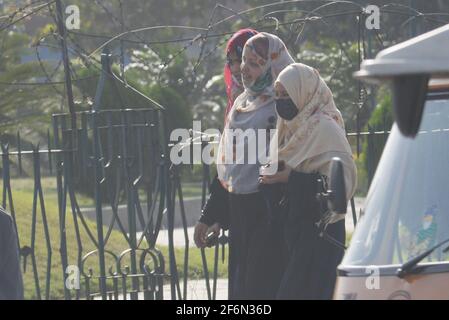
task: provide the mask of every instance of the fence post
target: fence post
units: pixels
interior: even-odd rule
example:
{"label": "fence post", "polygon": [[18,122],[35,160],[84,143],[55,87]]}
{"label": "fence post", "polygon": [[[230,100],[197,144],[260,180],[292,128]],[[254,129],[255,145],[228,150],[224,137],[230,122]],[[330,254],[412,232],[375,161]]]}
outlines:
{"label": "fence post", "polygon": [[102,208],[101,185],[102,177],[100,176],[101,170],[100,165],[101,159],[101,155],[99,147],[99,137],[97,121],[98,113],[94,111],[92,113],[93,147],[94,152],[93,159],[93,163],[95,187],[94,190],[95,200],[96,216],[98,243],[98,254],[100,270],[100,276],[99,280],[100,284],[100,292],[103,300],[107,300],[106,275],[104,243],[103,226]]}
{"label": "fence post", "polygon": [[18,248],[20,248],[20,241],[19,237],[14,206],[12,195],[11,183],[10,178],[10,169],[9,148],[9,144],[1,144],[2,154],[2,167],[3,189],[2,202],[2,206],[6,211],[7,207],[7,201],[9,204],[9,211],[13,219],[14,225],[17,231],[16,233],[17,239]]}
{"label": "fence post", "polygon": [[68,289],[65,284],[68,276],[66,272],[68,265],[67,249],[66,230],[66,208],[64,199],[63,176],[63,161],[61,155],[63,155],[69,151],[64,148],[60,140],[59,131],[59,119],[57,116],[53,116],[52,121],[53,126],[54,144],[55,148],[57,151],[55,155],[56,160],[55,162],[56,178],[57,186],[58,202],[59,222],[60,242],[60,246],[59,250],[61,258],[62,271],[63,275],[64,283],[64,294],[65,300],[71,300],[71,295]]}

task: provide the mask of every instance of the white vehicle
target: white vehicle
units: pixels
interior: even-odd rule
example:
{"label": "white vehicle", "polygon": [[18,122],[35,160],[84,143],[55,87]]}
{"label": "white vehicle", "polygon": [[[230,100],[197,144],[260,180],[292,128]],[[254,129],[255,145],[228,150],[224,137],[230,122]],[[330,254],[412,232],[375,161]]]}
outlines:
{"label": "white vehicle", "polygon": [[334,299],[449,299],[449,108],[449,24],[442,27],[382,51],[372,60],[366,60],[355,76],[368,82],[379,82],[388,81],[392,84],[395,121],[367,196],[364,213],[355,231],[351,243],[339,268]]}

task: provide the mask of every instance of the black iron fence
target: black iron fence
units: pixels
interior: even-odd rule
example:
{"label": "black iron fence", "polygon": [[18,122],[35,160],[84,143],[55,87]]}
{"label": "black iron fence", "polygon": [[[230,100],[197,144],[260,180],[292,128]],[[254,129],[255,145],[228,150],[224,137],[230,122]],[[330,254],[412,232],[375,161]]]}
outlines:
{"label": "black iron fence", "polygon": [[[53,115],[53,133],[48,135],[48,146],[44,149],[37,146],[30,150],[22,150],[19,136],[16,150],[11,150],[7,144],[2,144],[2,204],[11,214],[18,230],[18,239],[28,297],[38,299],[184,299],[188,298],[190,243],[188,229],[200,214],[198,207],[186,213],[182,176],[183,168],[173,165],[169,159],[169,150],[162,111],[150,109],[130,109],[76,113],[76,130],[72,131],[72,118],[66,114]],[[209,249],[200,249],[201,264],[207,299],[216,299],[219,262],[225,263],[227,236],[222,234],[216,246]],[[368,153],[366,173],[358,174],[370,181],[376,165],[372,150],[382,148],[388,135],[388,131],[370,132],[349,133],[348,138],[358,159],[362,151]],[[202,208],[206,200],[211,173],[205,163],[201,169],[201,183],[198,202]],[[174,229],[182,230],[184,244],[175,246]],[[157,240],[162,227],[167,230],[168,242],[163,245]],[[353,224],[358,220],[353,198],[351,204]],[[207,258],[207,250],[213,251],[211,260]],[[24,162],[32,171],[24,170]]]}
{"label": "black iron fence", "polygon": [[[172,222],[173,214],[168,184],[168,165],[160,111],[147,110],[85,112],[77,114],[76,133],[72,132],[70,115],[53,115],[53,141],[45,151],[37,147],[30,151],[21,150],[11,151],[7,145],[2,145],[3,206],[11,213],[19,233],[18,239],[25,273],[30,260],[35,291],[33,298],[57,298],[50,295],[54,272],[62,272],[64,298],[116,298],[120,297],[136,299],[141,292],[146,299],[162,299],[164,279],[176,279],[175,261],[171,261],[170,274],[166,269],[164,256],[155,246],[164,214],[167,218],[169,227],[173,228]],[[20,222],[30,217],[16,214],[18,201],[14,196],[11,181],[24,176],[22,165],[25,160],[32,166],[33,196],[31,209],[31,230],[22,230]],[[58,204],[51,207],[57,208],[57,219],[49,220],[42,182],[43,158],[50,178],[56,180],[53,201]],[[93,199],[94,217],[90,220],[81,209],[77,199],[81,193],[87,199]],[[118,206],[126,203],[126,217],[120,216]],[[104,211],[107,207],[109,217],[106,225]],[[54,252],[58,246],[60,257],[55,257]],[[73,249],[77,252],[68,252],[68,242]],[[37,256],[46,258],[45,262],[36,260]],[[53,269],[54,264],[62,268],[58,271]],[[121,242],[122,251],[117,252],[118,246]],[[137,237],[138,226],[142,236]],[[171,244],[168,251],[174,252]],[[94,267],[88,267],[95,260]]]}

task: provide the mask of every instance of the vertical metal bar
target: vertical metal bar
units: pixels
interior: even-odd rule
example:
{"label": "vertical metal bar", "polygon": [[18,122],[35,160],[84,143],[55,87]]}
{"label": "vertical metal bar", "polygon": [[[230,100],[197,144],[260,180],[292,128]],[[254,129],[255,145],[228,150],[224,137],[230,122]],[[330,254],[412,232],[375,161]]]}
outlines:
{"label": "vertical metal bar", "polygon": [[102,51],[101,57],[101,61],[102,67],[99,80],[97,84],[97,86],[94,100],[93,109],[95,111],[99,111],[101,108],[101,103],[104,92],[105,85],[106,81],[106,76],[111,74],[110,73],[110,59],[111,55],[108,46],[105,46],[105,47]]}
{"label": "vertical metal bar", "polygon": [[360,156],[360,136],[361,138],[360,132],[361,128],[360,127],[360,122],[359,117],[360,113],[360,109],[359,108],[356,117],[356,128],[357,132],[356,139],[356,144],[357,158],[361,157]]}
{"label": "vertical metal bar", "polygon": [[50,130],[48,128],[47,133],[47,138],[48,152],[48,156],[49,172],[51,176],[53,174],[52,157],[52,150],[50,134]]}
{"label": "vertical metal bar", "polygon": [[[64,154],[64,164],[63,169],[65,180],[66,191],[64,196],[67,198],[66,194],[68,193],[70,201],[71,209],[74,225],[77,244],[77,263],[79,268],[81,269],[82,259],[82,252],[83,248],[79,229],[78,218],[78,213],[82,217],[78,206],[76,200],[74,189],[74,171],[73,160],[74,158],[71,153],[76,151],[72,150],[70,146],[69,151]],[[80,296],[80,290],[77,290],[75,299],[79,300]],[[86,228],[86,232],[91,238],[95,238],[91,234],[90,230]],[[98,244],[95,241],[92,242],[96,245]],[[66,201],[63,202],[66,203]]]}
{"label": "vertical metal bar", "polygon": [[2,177],[3,182],[2,199],[2,207],[6,209],[6,203],[7,189],[9,178],[9,162],[8,149],[8,145],[1,144],[2,152]]}
{"label": "vertical metal bar", "polygon": [[136,142],[137,171],[134,178],[133,183],[133,189],[135,202],[135,206],[137,217],[139,220],[142,231],[142,235],[136,245],[136,248],[140,247],[141,239],[145,238],[149,242],[149,237],[147,232],[145,218],[142,211],[139,194],[139,187],[141,183],[144,176],[143,166],[142,133],[142,129],[138,125],[135,130],[136,138],[134,139]]}
{"label": "vertical metal bar", "polygon": [[[62,177],[63,173],[61,159],[61,153],[57,151],[55,165],[56,171],[56,176],[58,201],[59,217],[60,246],[61,261],[64,283],[67,279],[67,275],[66,271],[68,266],[67,245],[66,234],[66,229],[65,216],[66,212],[65,205],[63,205],[63,184]],[[58,116],[53,116],[52,120],[53,124],[53,128],[54,144],[56,149],[60,150],[62,149],[59,136],[59,120]],[[64,285],[64,295],[66,300],[71,300],[71,296],[70,292],[66,286]]]}
{"label": "vertical metal bar", "polygon": [[[37,269],[37,265],[35,253],[36,234],[37,214],[37,205],[38,191],[37,172],[36,163],[34,162],[34,187],[33,196],[32,215],[31,238],[31,245],[30,243],[31,251],[31,255],[33,272],[36,292],[37,299],[40,300],[42,299],[41,294],[39,278]],[[36,161],[35,153],[33,153],[34,159]]]}
{"label": "vertical metal bar", "polygon": [[[121,37],[120,42],[120,66],[121,76],[126,85],[125,68],[125,43]],[[123,4],[121,0],[119,0],[120,18],[121,29],[121,33],[125,33],[124,13],[123,8]]]}
{"label": "vertical metal bar", "polygon": [[[152,137],[152,114],[148,112],[145,112],[144,117],[144,133],[145,131],[144,139],[145,145],[148,149],[144,154],[145,158],[150,165],[144,167],[148,171],[145,177],[146,185],[145,183],[146,193],[147,217],[148,229],[152,235],[154,229],[153,216],[153,185],[155,179],[156,181],[156,175],[153,173],[157,172],[157,168],[158,164],[155,156],[156,150],[153,150]],[[148,243],[151,244],[151,239]]]}
{"label": "vertical metal bar", "polygon": [[[216,300],[217,287],[218,269],[219,252],[220,246],[220,241],[218,241],[214,249],[215,250],[214,261],[213,285],[212,292],[212,300]],[[209,165],[205,164],[203,164],[203,180],[207,182],[205,189],[206,187],[209,194],[210,178],[210,170]],[[224,262],[225,245],[224,241],[223,243],[222,252],[222,259]],[[203,149],[206,145],[206,143],[203,143]],[[224,235],[221,236],[224,237]]]}
{"label": "vertical metal bar", "polygon": [[82,170],[81,171],[82,177],[82,181],[86,181],[87,175],[87,171],[89,159],[89,151],[88,144],[89,146],[88,131],[88,124],[87,113],[83,112],[81,115],[81,137],[79,147],[79,152],[81,155]]}
{"label": "vertical metal bar", "polygon": [[[35,192],[37,193],[36,202],[33,206],[34,209],[37,209],[37,201],[39,201],[43,227],[46,245],[47,253],[47,261],[46,280],[46,284],[45,299],[49,300],[50,296],[51,270],[52,252],[50,236],[49,228],[47,219],[42,187],[41,180],[41,174],[40,170],[41,166],[39,146],[34,150],[33,155],[34,176],[35,184]],[[33,249],[33,256],[34,254],[34,247]]]}
{"label": "vertical metal bar", "polygon": [[100,176],[101,172],[100,163],[99,136],[98,132],[97,119],[98,114],[94,111],[92,115],[93,144],[94,154],[93,158],[94,164],[93,163],[95,185],[94,192],[95,197],[96,217],[97,226],[98,246],[98,255],[99,259],[100,275],[99,279],[100,283],[100,291],[102,299],[105,300],[107,299],[106,289],[106,274],[104,244],[103,227],[102,208],[102,204],[101,183],[102,177]]}
{"label": "vertical metal bar", "polygon": [[[76,135],[74,134],[76,127],[76,119],[74,99],[73,94],[71,74],[70,69],[70,65],[68,49],[67,42],[67,33],[64,21],[64,18],[61,0],[56,0],[57,21],[61,47],[62,53],[62,57],[64,66],[65,84],[69,109],[71,116],[72,139],[76,139]],[[76,147],[76,141],[72,144]]]}
{"label": "vertical metal bar", "polygon": [[205,279],[206,287],[207,292],[208,300],[211,300],[211,291],[210,284],[209,273],[206,256],[205,253],[205,249],[203,248],[201,248],[201,255],[203,267],[204,275]]}
{"label": "vertical metal bar", "polygon": [[190,160],[189,158],[190,164],[190,168],[193,172],[194,164],[194,139],[196,134],[192,131],[194,130],[189,130],[190,136],[190,143],[189,147],[190,151]]}
{"label": "vertical metal bar", "polygon": [[[357,157],[359,157],[360,153],[360,129],[361,131],[360,124],[360,114],[362,106],[362,85],[360,80],[357,81],[358,89],[358,102],[357,107],[358,105],[357,120]],[[357,45],[358,65],[358,70],[360,70],[361,62],[362,62],[361,43],[362,21],[361,23],[362,17],[363,16],[359,15],[357,17],[358,37]]]}
{"label": "vertical metal bar", "polygon": [[155,296],[156,300],[163,300],[164,294],[163,285],[164,281],[165,269],[165,261],[163,255],[159,252],[157,252],[158,256],[158,261],[157,276],[156,282],[157,284],[157,290]]}
{"label": "vertical metal bar", "polygon": [[173,234],[174,230],[174,211],[173,204],[171,200],[172,194],[172,189],[170,175],[170,168],[169,153],[167,141],[166,136],[167,138],[169,133],[168,130],[166,116],[163,110],[160,112],[162,127],[161,133],[162,137],[162,148],[164,164],[164,175],[166,192],[167,202],[167,211],[168,229],[169,251],[170,270],[171,280],[170,284],[171,290],[171,299],[176,301],[176,286],[178,282],[178,277],[176,263],[176,259],[175,255]]}
{"label": "vertical metal bar", "polygon": [[90,283],[90,279],[88,278],[86,278],[85,285],[85,290],[86,300],[90,300],[92,299],[91,296]]}
{"label": "vertical metal bar", "polygon": [[357,223],[357,218],[355,204],[354,197],[352,197],[350,201],[351,205],[353,221],[354,228],[356,227]]}
{"label": "vertical metal bar", "polygon": [[[206,257],[204,248],[201,248],[200,253],[201,251],[201,254],[203,269],[205,280],[207,295],[208,296],[208,300],[212,300],[212,295],[210,286],[209,271]],[[205,178],[205,167],[203,164],[203,170],[202,191],[202,196],[201,207],[204,207],[204,205],[206,201],[207,190],[209,186],[209,185]]]}
{"label": "vertical metal bar", "polygon": [[[132,145],[130,135],[132,138],[132,129],[128,112],[122,110],[121,115],[123,142],[123,167],[125,179],[127,183],[125,194],[127,198],[128,222],[129,241],[131,249],[130,255],[131,259],[131,274],[133,275],[137,274],[137,264],[136,251],[137,247],[136,230],[136,221],[135,202],[133,189],[132,166],[133,163],[130,161],[133,156],[131,152]],[[138,299],[136,291],[138,291],[139,285],[139,279],[133,276],[131,280],[132,284],[131,299],[134,300]]]}
{"label": "vertical metal bar", "polygon": [[212,296],[212,300],[216,300],[217,285],[218,269],[219,251],[219,242],[217,242],[214,248],[214,268],[213,279]]}
{"label": "vertical metal bar", "polygon": [[114,161],[114,156],[113,131],[113,127],[112,114],[113,113],[109,112],[106,115],[107,135],[107,149],[108,157],[107,162],[111,162]]}
{"label": "vertical metal bar", "polygon": [[117,275],[116,273],[111,273],[113,282],[113,288],[114,296],[114,300],[119,300],[118,284],[118,280]]}
{"label": "vertical metal bar", "polygon": [[122,274],[122,292],[123,300],[127,300],[127,288],[126,275],[124,274]]}
{"label": "vertical metal bar", "polygon": [[[206,288],[209,301],[210,300],[212,299],[211,289],[210,286],[209,271],[206,257],[204,248],[201,248],[201,254],[203,267],[204,277],[205,275]],[[203,208],[206,202],[207,191],[209,187],[209,181],[206,181],[205,177],[206,169],[204,164],[203,166],[203,172],[202,191],[202,195],[201,208]],[[207,176],[207,180],[209,180],[208,178]]]}
{"label": "vertical metal bar", "polygon": [[9,148],[7,144],[5,145],[1,144],[2,152],[2,158],[3,168],[2,172],[3,182],[3,194],[2,205],[4,209],[7,209],[7,200],[9,204],[9,210],[13,220],[14,225],[17,231],[16,236],[18,248],[20,248],[19,229],[18,231],[13,199],[12,195],[10,171]]}
{"label": "vertical metal bar", "polygon": [[22,154],[21,141],[21,137],[19,132],[17,132],[17,140],[18,156],[18,160],[19,176],[22,176],[23,171],[22,162]]}
{"label": "vertical metal bar", "polygon": [[174,184],[178,194],[178,196],[182,221],[184,234],[185,244],[184,260],[184,264],[183,295],[183,300],[187,300],[187,289],[188,273],[189,251],[189,240],[187,228],[187,223],[185,211],[184,202],[182,191],[182,187],[181,185],[179,173],[177,167],[173,167]]}
{"label": "vertical metal bar", "polygon": [[[174,171],[174,167],[170,167],[170,184],[172,193],[170,196],[170,204],[172,209],[173,207],[173,233],[174,231],[174,221],[176,212],[175,209],[176,195],[176,191],[177,191],[174,177],[175,177]],[[176,275],[175,273],[177,295],[178,299],[183,299],[180,286],[176,260],[174,260],[174,264],[176,268]]]}
{"label": "vertical metal bar", "polygon": [[369,124],[368,126],[368,130],[369,132],[367,136],[367,159],[368,173],[367,171],[368,177],[368,187],[370,186],[372,181],[376,164],[375,163],[374,156],[375,148],[374,144],[375,136],[374,130]]}

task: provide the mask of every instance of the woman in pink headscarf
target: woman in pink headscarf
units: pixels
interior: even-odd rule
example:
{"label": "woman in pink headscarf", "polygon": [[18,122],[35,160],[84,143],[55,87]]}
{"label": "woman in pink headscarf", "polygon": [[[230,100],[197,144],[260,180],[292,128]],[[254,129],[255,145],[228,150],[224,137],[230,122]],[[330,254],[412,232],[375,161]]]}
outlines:
{"label": "woman in pink headscarf", "polygon": [[242,82],[240,66],[242,61],[242,54],[244,46],[248,39],[257,34],[257,31],[250,29],[241,29],[233,35],[226,45],[226,55],[227,61],[224,68],[224,78],[226,86],[226,90],[228,101],[225,113],[225,120],[235,100],[244,90]]}
{"label": "woman in pink headscarf", "polygon": [[[216,221],[223,227],[223,220],[219,222],[219,217],[227,217],[227,228],[229,232],[228,287],[229,299],[274,299],[282,276],[283,267],[282,262],[282,237],[279,219],[271,215],[274,211],[271,201],[265,197],[266,191],[260,189],[259,178],[261,163],[259,158],[269,146],[271,134],[276,122],[274,81],[283,68],[294,62],[282,40],[274,34],[260,33],[248,39],[243,47],[241,69],[243,91],[234,101],[225,121],[225,127],[221,136],[217,154],[217,170],[218,176],[211,185],[211,194],[202,214],[200,221],[209,226]],[[205,238],[196,237],[196,244],[204,247]],[[257,134],[246,136],[246,132],[257,132]]]}
{"label": "woman in pink headscarf", "polygon": [[[252,37],[259,33],[253,29],[245,28],[234,33],[227,43],[226,50],[226,63],[224,69],[224,79],[226,87],[226,91],[228,100],[224,115],[225,123],[229,112],[233,105],[235,100],[244,90],[241,74],[241,66],[244,44]],[[228,216],[223,214],[212,217],[203,215],[199,221],[195,228],[194,238],[195,242],[198,247],[206,247],[206,235],[212,232],[219,233],[221,227],[227,228],[228,222]],[[217,184],[218,180],[215,178],[211,187],[214,191],[214,187],[218,188]]]}

